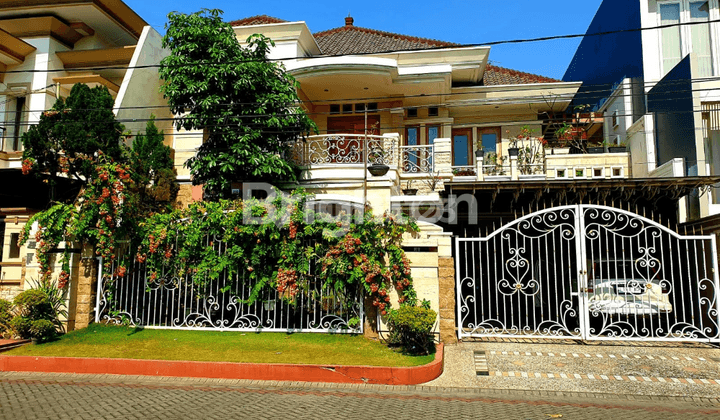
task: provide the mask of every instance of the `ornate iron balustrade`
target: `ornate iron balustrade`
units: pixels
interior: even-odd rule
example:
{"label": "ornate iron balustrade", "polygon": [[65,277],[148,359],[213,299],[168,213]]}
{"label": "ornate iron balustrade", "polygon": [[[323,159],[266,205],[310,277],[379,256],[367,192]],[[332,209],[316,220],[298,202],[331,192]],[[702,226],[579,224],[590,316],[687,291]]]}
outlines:
{"label": "ornate iron balustrade", "polygon": [[[197,283],[191,274],[180,276],[167,272],[148,282],[149,273],[145,265],[134,260],[124,277],[99,276],[95,320],[158,329],[180,329],[294,332],[337,333],[363,333],[363,301],[361,292],[351,296],[337,290],[327,290],[320,279],[311,277],[291,302],[286,295],[274,289],[264,289],[253,302],[249,299],[258,281],[250,280],[246,270],[239,270],[240,274],[223,273],[218,279],[207,283]],[[220,250],[226,249],[225,244],[212,238],[205,238],[208,245]],[[111,272],[115,272],[116,267],[112,265]]]}
{"label": "ornate iron balustrade", "polygon": [[335,164],[365,164],[365,147],[367,143],[368,164],[385,164],[390,166],[396,164],[397,142],[397,137],[355,134],[330,134],[326,135],[310,136],[305,139],[300,139],[292,143],[288,158],[300,166]]}
{"label": "ornate iron balustrade", "polygon": [[412,145],[410,146],[401,146],[400,150],[402,162],[402,170],[406,173],[432,173],[434,169],[433,157],[434,153],[434,145]]}

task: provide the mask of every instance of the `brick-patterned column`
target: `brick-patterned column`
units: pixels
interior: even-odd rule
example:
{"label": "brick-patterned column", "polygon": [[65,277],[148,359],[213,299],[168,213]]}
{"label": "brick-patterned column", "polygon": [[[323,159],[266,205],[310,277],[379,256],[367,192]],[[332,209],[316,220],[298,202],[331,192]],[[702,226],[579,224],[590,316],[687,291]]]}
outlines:
{"label": "brick-patterned column", "polygon": [[456,312],[455,270],[453,257],[438,257],[439,277],[439,315],[440,337],[441,341],[446,344],[452,344],[457,343],[456,322],[455,316]]}
{"label": "brick-patterned column", "polygon": [[[68,331],[85,328],[93,321],[93,310],[94,312],[98,264],[96,258],[78,258],[77,264],[73,267],[75,275],[73,277],[71,285],[71,296],[69,308],[69,314]],[[92,255],[92,253],[88,253],[86,248],[84,255]]]}

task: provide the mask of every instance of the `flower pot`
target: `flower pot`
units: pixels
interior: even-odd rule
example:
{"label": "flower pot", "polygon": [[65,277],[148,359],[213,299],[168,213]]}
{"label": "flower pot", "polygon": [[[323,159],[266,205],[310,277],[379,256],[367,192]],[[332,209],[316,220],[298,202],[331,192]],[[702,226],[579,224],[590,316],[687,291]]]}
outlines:
{"label": "flower pot", "polygon": [[551,149],[551,154],[554,155],[560,155],[569,154],[570,152],[570,147],[556,147]]}
{"label": "flower pot", "polygon": [[615,147],[610,147],[608,148],[610,153],[623,153],[627,152],[627,147],[623,146],[613,146]]}
{"label": "flower pot", "polygon": [[376,176],[382,176],[386,174],[389,170],[389,165],[379,164],[376,163],[371,165],[367,168],[371,175]]}
{"label": "flower pot", "polygon": [[417,193],[418,189],[403,189],[403,193],[404,195],[415,196]]}
{"label": "flower pot", "polygon": [[588,153],[593,154],[605,153],[605,148],[603,147],[588,147],[587,149]]}
{"label": "flower pot", "polygon": [[509,156],[518,156],[519,152],[519,148],[515,147],[510,147],[512,148],[508,148],[508,152]]}
{"label": "flower pot", "polygon": [[482,159],[484,156],[484,149],[480,149],[475,151],[475,155],[477,159]]}

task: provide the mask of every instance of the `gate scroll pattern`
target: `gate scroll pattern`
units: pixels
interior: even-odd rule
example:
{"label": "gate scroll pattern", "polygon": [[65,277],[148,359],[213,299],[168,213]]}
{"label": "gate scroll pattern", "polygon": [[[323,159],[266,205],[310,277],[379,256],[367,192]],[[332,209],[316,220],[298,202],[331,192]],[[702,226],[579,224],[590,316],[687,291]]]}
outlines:
{"label": "gate scroll pattern", "polygon": [[484,238],[456,238],[457,313],[459,338],[474,337],[536,337],[610,340],[717,341],[720,336],[720,317],[718,297],[717,250],[714,236],[682,236],[648,219],[623,210],[603,206],[575,205],[542,210],[507,224]]}

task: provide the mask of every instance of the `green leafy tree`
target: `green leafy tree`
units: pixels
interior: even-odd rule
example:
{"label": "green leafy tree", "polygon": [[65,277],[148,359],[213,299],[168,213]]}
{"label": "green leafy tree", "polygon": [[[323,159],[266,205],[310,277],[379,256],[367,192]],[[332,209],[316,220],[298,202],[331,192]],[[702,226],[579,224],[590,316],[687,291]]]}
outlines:
{"label": "green leafy tree", "polygon": [[170,13],[163,44],[172,53],[161,62],[160,75],[165,82],[163,92],[177,118],[177,129],[204,130],[205,140],[197,154],[186,163],[191,171],[194,185],[204,184],[207,196],[211,199],[229,197],[233,182],[261,180],[272,183],[297,180],[297,168],[283,158],[289,142],[315,129],[315,125],[298,106],[297,82],[284,71],[283,65],[267,60],[269,48],[274,45],[271,40],[261,35],[254,35],[248,38],[246,47],[240,45],[230,25],[221,20],[222,11],[205,9],[194,14]]}
{"label": "green leafy tree", "polygon": [[123,125],[116,121],[113,111],[114,101],[106,87],[91,88],[83,84],[75,84],[67,100],[58,99],[52,109],[42,113],[38,125],[33,125],[23,136],[23,172],[27,173],[34,170],[39,176],[50,179],[61,174],[66,174],[84,182],[88,181],[95,171],[95,160],[97,153],[101,152],[113,159],[120,159],[123,153]]}

